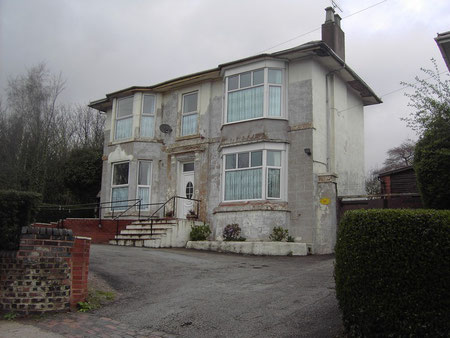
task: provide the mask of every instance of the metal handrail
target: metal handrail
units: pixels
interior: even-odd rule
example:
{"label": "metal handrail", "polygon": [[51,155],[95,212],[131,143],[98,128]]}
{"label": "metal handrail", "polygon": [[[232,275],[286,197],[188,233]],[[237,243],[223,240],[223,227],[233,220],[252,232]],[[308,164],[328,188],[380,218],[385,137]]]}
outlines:
{"label": "metal handrail", "polygon": [[148,219],[149,220],[151,220],[156,214],[158,212],[163,208],[165,209],[165,206],[172,200],[174,201],[174,205],[173,210],[174,216],[176,211],[175,205],[176,207],[175,200],[176,198],[183,199],[191,200],[197,202],[197,216],[199,212],[199,204],[201,201],[202,200],[198,199],[189,198],[175,195],[171,197],[159,207],[156,211],[152,213]]}
{"label": "metal handrail", "polygon": [[125,210],[121,213],[112,219],[114,220],[112,221],[116,220],[116,235],[119,235],[119,218],[125,213],[132,208],[138,205],[139,205],[139,220],[140,218],[141,201],[139,198],[134,204],[130,206]]}

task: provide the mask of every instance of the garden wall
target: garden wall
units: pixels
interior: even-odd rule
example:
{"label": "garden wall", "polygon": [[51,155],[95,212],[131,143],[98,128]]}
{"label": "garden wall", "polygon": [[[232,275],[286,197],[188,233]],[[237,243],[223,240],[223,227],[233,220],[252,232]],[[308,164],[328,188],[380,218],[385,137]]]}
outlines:
{"label": "garden wall", "polygon": [[0,251],[0,311],[7,312],[14,312],[20,314],[38,314],[46,312],[56,312],[69,310],[70,306],[75,306],[78,301],[84,300],[87,293],[87,283],[90,240],[86,238],[74,238],[71,230],[51,228],[23,227],[21,236],[19,249],[14,251]]}

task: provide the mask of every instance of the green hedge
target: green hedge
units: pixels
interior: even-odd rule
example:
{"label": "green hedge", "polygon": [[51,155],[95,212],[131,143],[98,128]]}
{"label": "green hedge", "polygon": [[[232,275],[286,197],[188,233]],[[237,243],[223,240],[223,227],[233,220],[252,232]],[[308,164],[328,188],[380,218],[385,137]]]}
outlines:
{"label": "green hedge", "polygon": [[335,273],[336,293],[343,316],[345,326],[351,336],[446,336],[450,330],[450,210],[386,210],[358,210],[346,212],[340,224],[335,252],[336,256]]}
{"label": "green hedge", "polygon": [[33,221],[42,198],[40,194],[32,192],[26,192],[10,190],[0,190],[0,250],[16,250],[18,247],[20,239],[20,231],[23,226],[27,226]]}

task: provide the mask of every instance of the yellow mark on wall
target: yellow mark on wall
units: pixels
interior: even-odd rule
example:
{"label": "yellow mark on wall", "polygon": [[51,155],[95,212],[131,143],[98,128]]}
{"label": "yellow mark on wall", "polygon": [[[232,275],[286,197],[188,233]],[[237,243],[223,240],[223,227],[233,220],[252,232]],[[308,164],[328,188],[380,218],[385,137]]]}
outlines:
{"label": "yellow mark on wall", "polygon": [[329,205],[330,203],[330,199],[328,198],[322,198],[321,200],[320,198],[320,203],[324,205]]}

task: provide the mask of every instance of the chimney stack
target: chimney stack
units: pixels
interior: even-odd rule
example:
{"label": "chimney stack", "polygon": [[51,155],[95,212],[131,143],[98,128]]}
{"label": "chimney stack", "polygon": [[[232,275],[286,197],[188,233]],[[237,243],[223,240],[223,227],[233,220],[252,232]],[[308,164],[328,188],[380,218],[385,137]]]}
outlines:
{"label": "chimney stack", "polygon": [[331,7],[328,7],[325,9],[326,13],[326,19],[324,24],[322,24],[322,40],[345,62],[345,35],[343,31],[340,26],[341,18],[338,14],[335,14],[335,10]]}

